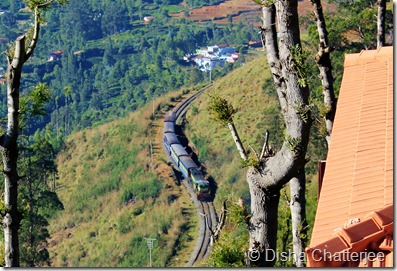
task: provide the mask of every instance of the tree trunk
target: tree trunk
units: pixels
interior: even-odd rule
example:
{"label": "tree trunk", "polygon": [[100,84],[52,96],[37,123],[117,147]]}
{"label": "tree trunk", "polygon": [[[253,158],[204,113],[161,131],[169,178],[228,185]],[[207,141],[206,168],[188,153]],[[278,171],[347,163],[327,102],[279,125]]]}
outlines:
{"label": "tree trunk", "polygon": [[310,0],[314,8],[314,13],[316,18],[317,24],[317,29],[319,36],[319,48],[315,58],[320,74],[320,78],[321,78],[325,109],[324,116],[326,128],[326,133],[325,138],[327,142],[327,146],[329,149],[330,144],[333,124],[336,111],[336,100],[333,85],[332,66],[330,57],[330,53],[334,50],[329,44],[327,31],[321,3],[321,0]]}
{"label": "tree trunk", "polygon": [[[309,90],[306,84],[301,84],[305,79],[302,75],[302,67],[297,59],[301,50],[299,24],[297,8],[297,0],[279,0],[273,4],[263,5],[263,24],[262,33],[267,54],[275,85],[285,122],[285,139],[282,147],[274,156],[262,159],[259,170],[253,167],[248,168],[247,177],[251,195],[251,209],[252,215],[249,228],[250,236],[250,248],[248,254],[249,264],[257,266],[273,266],[276,259],[276,252],[278,204],[280,196],[280,189],[297,174],[298,170],[304,167],[310,127],[311,123],[310,112],[308,105]],[[278,36],[276,30],[276,12],[277,16]]]}
{"label": "tree trunk", "polygon": [[2,148],[4,179],[5,186],[4,188],[4,192],[5,214],[3,218],[5,254],[5,267],[19,267],[19,239],[18,232],[20,224],[20,217],[17,206],[18,184],[18,175],[16,170],[17,152],[18,154],[16,143],[15,141],[10,139],[7,147]]}
{"label": "tree trunk", "polygon": [[276,252],[278,208],[280,196],[280,192],[278,189],[270,190],[266,190],[256,185],[255,182],[248,180],[251,197],[251,217],[249,221],[250,245],[247,258],[249,266],[270,267],[274,266],[276,259]]}
{"label": "tree trunk", "polygon": [[[281,149],[274,155],[265,155],[266,141],[259,159],[259,165],[248,167],[246,179],[250,189],[251,201],[251,216],[248,222],[248,227],[250,235],[250,245],[246,259],[249,266],[274,266],[277,256],[276,246],[278,222],[278,206],[281,188],[296,175],[304,167],[311,123],[311,113],[308,105],[309,93],[306,80],[304,58],[301,48],[298,13],[297,8],[297,0],[279,0],[274,3],[262,1],[263,23],[261,30],[262,38],[278,96],[285,123],[285,138]],[[241,157],[246,161],[246,154],[232,122],[228,124]],[[276,32],[276,22],[278,27]]]}
{"label": "tree trunk", "polygon": [[305,171],[303,166],[302,169],[298,172],[297,176],[291,179],[289,183],[290,187],[291,200],[290,200],[289,204],[291,212],[292,226],[293,248],[293,261],[295,266],[300,267],[304,267],[305,252],[305,248],[307,239],[307,230],[306,211],[305,206],[306,202],[305,198],[306,180]]}
{"label": "tree trunk", "polygon": [[18,189],[18,182],[17,165],[18,151],[17,144],[19,120],[19,91],[22,68],[25,58],[25,35],[16,39],[14,58],[9,63],[7,73],[7,103],[8,117],[7,132],[1,138],[1,151],[3,159],[4,189],[5,214],[3,220],[5,247],[5,263],[6,267],[19,267],[19,242],[18,231],[20,223],[20,218],[17,207]]}
{"label": "tree trunk", "polygon": [[16,39],[15,46],[13,52],[13,56],[8,55],[7,80],[7,129],[5,134],[0,137],[0,149],[3,160],[4,190],[4,195],[5,213],[3,219],[4,234],[5,254],[5,267],[19,267],[19,239],[18,232],[20,225],[21,216],[18,211],[17,205],[18,199],[18,182],[19,178],[17,170],[18,148],[17,144],[19,128],[19,97],[20,83],[23,65],[32,55],[36,47],[39,38],[40,24],[40,9],[44,9],[52,5],[54,1],[46,1],[33,1],[34,11],[34,20],[33,33],[30,41],[27,47],[25,47],[26,36],[22,35]]}
{"label": "tree trunk", "polygon": [[3,159],[4,189],[5,214],[3,218],[5,253],[5,267],[19,267],[19,238],[18,233],[21,217],[18,211],[17,205],[18,199],[18,178],[17,168],[18,150],[17,143],[19,127],[19,90],[23,64],[28,60],[33,53],[38,40],[40,27],[40,17],[39,8],[35,7],[35,20],[32,38],[27,48],[25,48],[25,34],[16,39],[13,58],[8,57],[7,78],[7,131],[0,139],[0,146]]}
{"label": "tree trunk", "polygon": [[384,46],[385,42],[385,35],[386,9],[386,0],[378,0],[379,8],[378,6],[377,25],[377,48]]}

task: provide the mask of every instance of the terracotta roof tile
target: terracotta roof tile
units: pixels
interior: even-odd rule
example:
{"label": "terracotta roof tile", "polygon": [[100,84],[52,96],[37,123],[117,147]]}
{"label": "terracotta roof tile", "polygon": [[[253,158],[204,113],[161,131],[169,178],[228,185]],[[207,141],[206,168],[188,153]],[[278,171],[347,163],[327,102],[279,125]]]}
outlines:
{"label": "terracotta roof tile", "polygon": [[[363,240],[385,235],[385,230],[380,229],[379,218],[393,221],[393,214],[389,212],[393,207],[393,47],[384,47],[378,50],[363,51],[357,54],[349,54],[345,56],[344,71],[329,151],[310,246],[312,248],[336,242],[335,233],[347,243],[347,247],[352,248],[358,239]],[[344,229],[344,225],[350,220],[358,220],[357,224]],[[388,226],[388,231],[392,231],[392,227]],[[381,214],[386,211],[386,215]]]}

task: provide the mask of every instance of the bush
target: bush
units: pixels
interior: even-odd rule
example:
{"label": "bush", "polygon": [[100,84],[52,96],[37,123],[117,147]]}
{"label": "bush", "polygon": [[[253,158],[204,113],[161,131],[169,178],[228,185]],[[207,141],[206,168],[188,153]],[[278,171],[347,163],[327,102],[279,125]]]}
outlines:
{"label": "bush", "polygon": [[121,180],[120,176],[112,175],[108,178],[101,178],[98,182],[93,185],[93,189],[91,190],[92,194],[95,199],[110,192],[114,190],[118,190],[120,185]]}
{"label": "bush", "polygon": [[131,239],[131,240],[128,247],[127,251],[126,251],[123,259],[119,266],[120,267],[141,267],[148,266],[149,258],[146,241],[141,237],[140,236],[136,236]]}
{"label": "bush", "polygon": [[150,177],[152,178],[148,181],[139,179],[134,179],[133,180],[134,176],[131,176],[131,182],[129,182],[123,190],[121,196],[121,200],[120,198],[121,203],[125,203],[129,200],[137,197],[142,200],[144,200],[151,197],[151,198],[155,198],[163,187],[162,188],[162,183],[155,177]]}
{"label": "bush", "polygon": [[130,213],[128,212],[126,213],[125,213],[119,217],[117,227],[120,233],[124,234],[130,232],[134,227],[134,225],[132,217]]}

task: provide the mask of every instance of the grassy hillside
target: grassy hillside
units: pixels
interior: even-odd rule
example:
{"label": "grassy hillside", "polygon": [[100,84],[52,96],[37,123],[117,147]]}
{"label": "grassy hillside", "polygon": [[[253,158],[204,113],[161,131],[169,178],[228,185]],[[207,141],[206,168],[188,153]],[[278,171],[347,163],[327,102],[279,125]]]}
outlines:
{"label": "grassy hillside", "polygon": [[[145,238],[156,238],[153,251],[153,266],[184,266],[190,256],[197,232],[197,219],[194,207],[182,186],[178,186],[170,176],[172,172],[171,168],[166,164],[160,141],[160,120],[151,121],[152,104],[127,117],[111,123],[70,135],[66,141],[64,149],[58,157],[59,177],[57,192],[65,207],[65,211],[50,222],[51,239],[48,244],[53,266],[65,266],[76,267],[85,266],[112,267],[116,266],[133,267],[149,266],[149,255]],[[156,100],[153,105],[159,118],[167,108],[163,106],[174,98],[169,96]],[[152,163],[149,144],[154,143],[154,157]]]}
{"label": "grassy hillside", "polygon": [[[154,266],[185,266],[193,247],[198,228],[196,212],[183,187],[177,185],[172,177],[172,171],[164,157],[161,140],[162,114],[182,95],[181,91],[161,98],[123,119],[76,133],[68,137],[64,149],[57,158],[59,177],[57,190],[66,210],[50,222],[51,237],[49,244],[53,266],[99,266],[103,267],[120,266],[131,267],[148,266],[148,251],[144,237],[156,238],[153,254]],[[218,93],[229,99],[238,110],[235,119],[236,126],[245,145],[249,144],[259,152],[265,137],[266,128],[270,131],[270,144],[276,151],[283,138],[283,128],[278,103],[272,89],[266,57],[258,56],[258,52],[249,57],[251,61],[219,80],[195,102],[188,112],[185,129],[190,145],[206,168],[207,174],[217,185],[215,202],[219,209],[221,200],[225,197],[235,199],[241,196],[249,200],[249,192],[245,177],[245,169],[241,168],[240,159],[236,151],[228,129],[221,127],[209,117],[207,109],[209,94]],[[311,182],[308,194],[310,207],[308,211],[309,220],[313,221],[315,204],[315,185]],[[288,211],[282,211],[280,221],[280,229],[284,230]],[[150,154],[150,142],[154,142],[154,152],[153,163]],[[245,238],[247,231],[239,229],[237,235]],[[151,121],[152,109],[156,110],[156,119]],[[286,210],[284,201],[280,201],[280,208]]]}

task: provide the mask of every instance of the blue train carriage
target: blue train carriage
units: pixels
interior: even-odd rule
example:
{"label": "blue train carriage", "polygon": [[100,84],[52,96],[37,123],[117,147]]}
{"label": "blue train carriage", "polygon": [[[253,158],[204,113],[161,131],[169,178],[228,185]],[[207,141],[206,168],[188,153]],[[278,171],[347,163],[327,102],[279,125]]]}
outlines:
{"label": "blue train carriage", "polygon": [[187,156],[189,156],[184,147],[180,144],[172,144],[170,148],[170,154],[172,158],[175,162],[178,167],[180,168],[180,157]]}
{"label": "blue train carriage", "polygon": [[175,133],[175,122],[167,121],[168,122],[164,122],[164,133]]}
{"label": "blue train carriage", "polygon": [[211,195],[210,190],[210,186],[208,181],[204,179],[204,177],[200,170],[197,168],[193,168],[189,171],[191,171],[191,178],[193,183],[193,187],[198,199],[201,200],[210,198]]}
{"label": "blue train carriage", "polygon": [[179,159],[179,167],[182,173],[186,179],[188,179],[189,182],[191,182],[191,169],[197,169],[197,166],[190,156],[180,156]]}
{"label": "blue train carriage", "polygon": [[180,142],[176,135],[173,133],[165,133],[164,136],[164,140],[163,138],[164,145],[170,155],[171,152],[171,145],[176,144],[180,144]]}
{"label": "blue train carriage", "polygon": [[175,133],[175,126],[176,114],[172,111],[170,111],[166,113],[164,119],[164,133]]}
{"label": "blue train carriage", "polygon": [[171,111],[170,111],[166,113],[164,118],[164,122],[175,122],[176,118],[176,116],[175,112]]}

